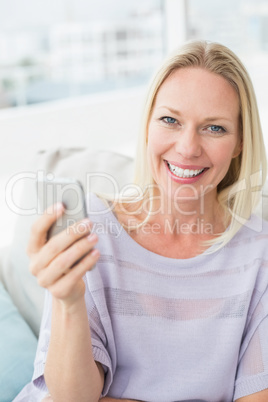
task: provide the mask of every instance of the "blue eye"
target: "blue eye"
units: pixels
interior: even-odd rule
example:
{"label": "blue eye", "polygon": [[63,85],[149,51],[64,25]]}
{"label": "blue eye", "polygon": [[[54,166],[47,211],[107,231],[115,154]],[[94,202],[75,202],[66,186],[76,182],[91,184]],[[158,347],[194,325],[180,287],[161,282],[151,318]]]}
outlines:
{"label": "blue eye", "polygon": [[164,117],[163,118],[162,116],[161,121],[165,121],[163,122],[169,125],[173,125],[178,122],[177,121],[175,118],[174,118],[167,116]]}
{"label": "blue eye", "polygon": [[212,131],[214,131],[218,132],[220,129],[220,127],[218,126],[212,126],[210,127]]}
{"label": "blue eye", "polygon": [[216,125],[212,125],[208,127],[209,131],[216,133],[224,133],[227,131],[221,126]]}

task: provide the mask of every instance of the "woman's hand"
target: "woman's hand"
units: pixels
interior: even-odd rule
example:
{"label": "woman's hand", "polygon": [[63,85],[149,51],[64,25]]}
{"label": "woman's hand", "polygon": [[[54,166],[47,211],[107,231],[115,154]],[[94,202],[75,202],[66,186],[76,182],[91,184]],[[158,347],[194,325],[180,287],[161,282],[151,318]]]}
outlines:
{"label": "woman's hand", "polygon": [[64,208],[62,204],[56,204],[47,209],[43,215],[33,224],[27,251],[30,258],[30,271],[37,279],[39,285],[49,290],[53,297],[61,301],[65,306],[70,307],[78,300],[84,296],[85,290],[85,285],[83,279],[84,274],[89,270],[93,268],[99,257],[99,252],[94,247],[98,240],[96,234],[90,234],[91,225],[88,219],[78,222],[64,230],[47,241],[47,233],[52,224],[62,215]]}

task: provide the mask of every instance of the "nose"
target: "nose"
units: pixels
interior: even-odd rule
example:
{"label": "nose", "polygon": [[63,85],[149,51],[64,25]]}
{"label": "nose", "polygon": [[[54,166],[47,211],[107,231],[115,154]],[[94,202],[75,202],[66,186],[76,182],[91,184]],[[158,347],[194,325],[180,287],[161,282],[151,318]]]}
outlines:
{"label": "nose", "polygon": [[202,153],[201,139],[199,134],[195,128],[193,127],[186,127],[181,130],[179,134],[175,145],[176,151],[179,154],[183,157],[187,159],[200,157]]}

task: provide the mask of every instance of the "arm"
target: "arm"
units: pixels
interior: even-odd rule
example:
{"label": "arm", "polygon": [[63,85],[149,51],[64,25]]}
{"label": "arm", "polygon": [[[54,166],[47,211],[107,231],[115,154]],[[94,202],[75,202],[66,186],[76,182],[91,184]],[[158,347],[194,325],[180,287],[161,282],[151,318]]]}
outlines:
{"label": "arm", "polygon": [[92,351],[90,331],[88,323],[86,307],[83,299],[70,309],[67,309],[54,298],[52,312],[51,336],[45,368],[45,380],[54,402],[65,400],[66,401],[98,401],[103,387],[104,379],[104,375],[102,367],[94,362]]}
{"label": "arm", "polygon": [[93,252],[93,248],[97,242],[96,237],[87,238],[90,231],[90,225],[88,221],[83,221],[83,230],[78,230],[81,222],[73,226],[73,230],[64,231],[53,237],[48,242],[46,238],[48,229],[62,212],[62,209],[45,214],[33,225],[28,248],[28,253],[31,259],[30,270],[36,277],[40,285],[48,289],[52,296],[52,311],[51,334],[44,374],[47,386],[54,402],[62,401],[97,402],[100,397],[104,381],[104,375],[101,365],[96,364],[93,358],[90,331],[84,297],[85,289],[83,277],[88,270],[92,269],[98,258],[98,252]]}
{"label": "arm", "polygon": [[268,400],[268,389],[262,391],[243,397],[238,399],[234,402],[267,402]]}

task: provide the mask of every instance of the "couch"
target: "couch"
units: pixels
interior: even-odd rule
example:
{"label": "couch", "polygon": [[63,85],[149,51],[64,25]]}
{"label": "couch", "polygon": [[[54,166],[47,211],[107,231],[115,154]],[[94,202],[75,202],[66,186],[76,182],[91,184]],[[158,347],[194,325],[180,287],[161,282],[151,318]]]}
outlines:
{"label": "couch", "polygon": [[[0,332],[1,336],[0,349],[0,402],[10,402],[31,378],[33,370],[33,364],[42,312],[43,305],[44,291],[37,283],[36,279],[28,271],[29,261],[25,251],[27,246],[31,224],[39,217],[36,211],[37,203],[36,184],[35,180],[37,176],[42,177],[52,174],[57,177],[72,177],[78,179],[82,184],[86,192],[91,191],[99,193],[114,193],[119,191],[126,185],[132,182],[134,167],[133,159],[129,156],[118,153],[107,151],[92,152],[88,149],[82,148],[64,148],[45,151],[40,151],[34,160],[30,169],[24,174],[22,197],[15,202],[19,209],[12,244],[1,251],[0,256]],[[268,183],[265,184],[261,202],[258,206],[256,213],[268,220]]]}

